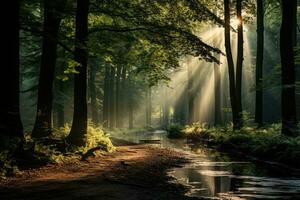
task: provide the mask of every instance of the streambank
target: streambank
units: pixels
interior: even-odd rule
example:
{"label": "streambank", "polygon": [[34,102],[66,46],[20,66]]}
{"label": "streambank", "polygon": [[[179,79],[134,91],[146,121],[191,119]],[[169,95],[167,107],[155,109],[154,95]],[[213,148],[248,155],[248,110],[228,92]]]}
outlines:
{"label": "streambank", "polygon": [[299,174],[300,170],[299,165],[300,167],[300,137],[295,138],[282,135],[280,126],[276,125],[271,125],[268,127],[261,128],[249,127],[244,127],[239,130],[234,130],[230,127],[207,128],[195,125],[184,128],[176,127],[169,132],[169,137],[186,138],[189,142],[196,143],[201,143],[217,149],[218,151],[230,153],[234,155],[240,155],[248,159],[280,166],[280,167],[285,168]]}
{"label": "streambank", "polygon": [[186,189],[181,185],[169,182],[171,178],[167,175],[167,171],[186,162],[184,158],[183,154],[168,149],[158,148],[148,145],[139,145],[123,142],[119,139],[114,142],[118,149],[113,153],[107,154],[100,157],[90,157],[85,161],[80,161],[62,164],[50,165],[36,169],[26,170],[15,176],[0,181],[0,199],[4,199],[15,200],[19,199],[26,200],[37,200],[42,199],[46,200],[55,199],[60,199],[64,200],[71,199],[81,199],[126,200],[133,200],[174,199],[176,200],[193,199],[185,196]]}

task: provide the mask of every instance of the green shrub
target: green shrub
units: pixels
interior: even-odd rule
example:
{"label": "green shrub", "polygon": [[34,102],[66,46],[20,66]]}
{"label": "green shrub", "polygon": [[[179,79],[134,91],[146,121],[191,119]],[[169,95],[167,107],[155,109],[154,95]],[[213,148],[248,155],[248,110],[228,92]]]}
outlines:
{"label": "green shrub", "polygon": [[259,128],[248,126],[243,127],[239,130],[233,130],[232,125],[230,125],[223,127],[215,127],[211,128],[203,124],[194,124],[190,126],[186,126],[183,130],[184,136],[194,141],[198,141],[200,140],[208,142],[224,150],[231,150],[238,151],[264,159],[269,160],[280,162],[295,166],[300,166],[300,136],[296,138],[287,137],[281,134],[281,124],[273,124],[263,128]]}
{"label": "green shrub", "polygon": [[185,135],[183,131],[183,127],[181,125],[177,124],[174,124],[170,125],[167,129],[168,134],[168,138],[174,139],[183,138]]}
{"label": "green shrub", "polygon": [[[87,152],[90,149],[99,146],[103,148],[100,148],[104,150],[107,152],[111,152],[115,150],[115,148],[112,143],[110,139],[108,134],[104,131],[102,127],[96,126],[90,122],[89,123],[86,138],[86,145],[83,147],[78,147],[72,146],[68,147],[68,150],[72,152],[83,153]],[[63,140],[67,137],[71,129],[71,127],[69,124],[65,124],[65,126],[53,132],[53,136],[58,139]]]}

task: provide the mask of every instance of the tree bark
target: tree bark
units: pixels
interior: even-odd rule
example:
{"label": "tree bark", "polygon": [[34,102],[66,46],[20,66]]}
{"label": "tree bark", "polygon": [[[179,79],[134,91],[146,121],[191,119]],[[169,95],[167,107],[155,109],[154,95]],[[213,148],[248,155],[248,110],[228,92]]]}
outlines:
{"label": "tree bark", "polygon": [[194,118],[195,111],[194,113],[195,105],[194,106],[195,102],[194,86],[193,73],[191,67],[192,66],[187,66],[188,82],[188,122],[190,125],[194,123],[195,119]]}
{"label": "tree bark", "polygon": [[[214,87],[215,105],[215,126],[220,125],[222,123],[221,108],[221,76],[220,65],[218,63],[214,63]],[[220,59],[219,53],[218,55],[215,56],[219,59]]]}
{"label": "tree bark", "polygon": [[259,125],[257,126],[262,126],[263,124],[263,67],[264,47],[264,7],[263,0],[257,0],[257,46],[256,67],[256,91],[255,122]]}
{"label": "tree bark", "polygon": [[69,135],[67,138],[68,142],[74,145],[80,146],[85,145],[86,140],[87,128],[87,73],[88,51],[87,47],[88,33],[88,22],[89,4],[89,0],[77,0],[76,21],[75,42],[76,40],[75,47],[75,61],[79,63],[79,66],[76,67],[76,70],[80,73],[74,75],[74,109],[73,120],[71,130]]}
{"label": "tree bark", "polygon": [[150,111],[152,111],[151,98],[151,88],[149,85],[148,88],[146,90],[146,115],[145,113],[146,117],[146,126],[147,128],[151,127],[151,116],[152,112]]}
{"label": "tree bark", "polygon": [[243,62],[244,58],[243,45],[244,41],[243,32],[243,26],[242,7],[242,0],[236,0],[237,22],[238,21],[237,31],[238,36],[237,51],[237,55],[236,74],[236,94],[238,117],[238,127],[241,127],[243,122],[243,117],[242,98],[242,78]]}
{"label": "tree bark", "polygon": [[297,126],[296,110],[295,93],[295,64],[294,55],[295,57],[294,48],[294,31],[296,23],[295,20],[295,16],[297,13],[295,8],[297,5],[297,1],[290,1],[282,0],[282,22],[280,34],[280,48],[282,71],[282,116],[282,134],[292,136],[296,134]]}
{"label": "tree bark", "polygon": [[[163,103],[163,127],[166,131],[169,125],[169,108],[167,100],[167,98],[164,98]],[[166,87],[165,85],[164,92],[164,96],[167,97],[168,93],[167,85]]]}
{"label": "tree bark", "polygon": [[115,128],[116,126],[116,106],[115,89],[115,77],[116,71],[114,67],[112,65],[110,72],[110,84],[109,92],[110,96],[109,101],[110,101],[109,106],[109,117],[110,115],[109,122],[109,127],[111,128]]}
{"label": "tree bark", "polygon": [[120,85],[121,79],[122,67],[119,65],[117,68],[116,85],[116,95],[115,93],[116,97],[116,127],[120,127],[120,123],[121,113],[120,111],[121,97]]}
{"label": "tree bark", "polygon": [[57,113],[57,118],[56,123],[57,121],[57,127],[63,127],[65,122],[64,111],[64,106],[62,102],[61,104],[57,104],[56,115]]}
{"label": "tree bark", "polygon": [[[56,114],[56,118],[52,118],[56,120],[56,127],[63,127],[65,122],[65,114],[64,110],[65,108],[64,104],[65,104],[64,98],[65,90],[65,83],[61,80],[59,80],[54,78],[54,87],[55,91],[54,100],[54,107]],[[57,72],[54,76],[63,74],[64,69],[67,64],[66,59],[66,53],[63,49],[60,57],[64,59],[58,64],[57,65]]]}
{"label": "tree bark", "polygon": [[103,107],[103,127],[107,128],[109,124],[109,95],[109,91],[110,85],[109,87],[110,81],[109,82],[110,76],[110,70],[108,65],[105,66],[105,71],[104,86],[104,90]]}
{"label": "tree bark", "polygon": [[127,100],[128,102],[127,91],[126,93],[127,89],[126,87],[127,83],[126,74],[127,73],[126,66],[123,66],[122,70],[121,79],[121,84],[120,99],[123,99],[120,102],[120,112],[119,123],[119,127],[123,127],[124,126],[123,122],[124,124],[125,113],[127,112],[126,105]]}
{"label": "tree bark", "polygon": [[[56,118],[57,127],[63,127],[65,122],[64,111],[64,101],[62,99],[64,98],[58,98],[63,101],[56,102],[56,114],[57,120]],[[57,91],[58,95],[60,95],[64,94],[64,85],[63,81],[59,80],[57,80],[57,84],[56,84],[58,92]],[[61,66],[59,67],[61,72],[59,73],[62,73],[63,69],[64,66]],[[62,63],[65,64],[65,62]]]}
{"label": "tree bark", "polygon": [[[7,27],[2,31],[2,44],[1,46],[3,50],[1,53],[1,62],[2,68],[0,82],[1,92],[5,95],[0,98],[0,136],[4,136],[6,138],[16,137],[23,141],[23,128],[20,115],[19,96],[20,87],[19,84],[20,73],[19,72],[20,68],[19,55],[20,46],[19,37],[19,21],[20,1],[6,1],[6,8],[10,12],[3,12],[4,16],[2,16],[2,23],[3,27]],[[1,140],[1,144],[6,143]]]}
{"label": "tree bark", "polygon": [[133,129],[134,125],[133,120],[134,122],[134,115],[133,117],[134,112],[133,103],[133,83],[130,76],[129,76],[127,80],[128,91],[129,97],[127,102],[128,106],[128,121],[129,129]]}
{"label": "tree bark", "polygon": [[239,112],[237,105],[237,100],[235,82],[235,76],[234,63],[232,55],[231,44],[231,36],[230,13],[230,0],[224,0],[224,7],[225,27],[225,32],[224,30],[225,36],[225,45],[226,55],[228,67],[229,82],[231,109],[232,109],[233,127],[235,129],[239,128],[239,116],[238,112]]}
{"label": "tree bark", "polygon": [[98,124],[98,115],[97,98],[97,94],[96,87],[95,83],[96,73],[95,65],[93,63],[90,67],[89,85],[90,93],[90,98],[91,104],[90,102],[91,116],[92,114],[91,119],[94,125]]}
{"label": "tree bark", "polygon": [[53,93],[53,86],[55,69],[57,54],[57,40],[58,34],[61,18],[60,14],[63,10],[63,7],[60,1],[54,0],[45,0],[44,5],[44,25],[42,51],[41,65],[40,69],[39,80],[38,92],[37,109],[36,118],[34,126],[32,133],[32,137],[37,138],[49,136],[51,134],[52,124],[52,115]]}

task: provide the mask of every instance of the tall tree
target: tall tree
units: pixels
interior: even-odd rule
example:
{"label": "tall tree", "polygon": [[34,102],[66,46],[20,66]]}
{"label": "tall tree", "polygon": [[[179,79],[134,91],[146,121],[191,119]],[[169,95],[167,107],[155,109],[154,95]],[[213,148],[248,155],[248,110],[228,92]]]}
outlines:
{"label": "tall tree", "polygon": [[120,89],[121,89],[120,95],[120,99],[122,99],[122,101],[120,101],[120,109],[119,107],[120,112],[119,123],[119,127],[123,127],[124,117],[125,119],[125,114],[127,111],[126,107],[127,109],[126,102],[128,101],[127,96],[127,74],[126,76],[127,72],[125,64],[122,69],[121,80],[121,85]]}
{"label": "tall tree", "polygon": [[232,111],[233,125],[235,129],[239,127],[240,123],[239,116],[239,112],[237,104],[237,99],[235,81],[235,75],[234,64],[231,47],[231,38],[230,11],[230,0],[224,0],[224,4],[225,32],[224,30],[225,36],[225,48],[227,61],[229,78],[229,88],[231,107]]}
{"label": "tall tree", "polygon": [[151,95],[152,97],[151,92],[151,86],[147,86],[146,93],[146,114],[145,112],[146,118],[146,127],[151,127],[151,122],[152,108],[151,98],[152,99]]}
{"label": "tall tree", "polygon": [[[220,65],[218,63],[214,62],[214,85],[215,107],[215,125],[220,125],[222,123],[221,108],[221,72]],[[216,58],[217,56],[219,60],[220,58],[219,54],[216,54]]]}
{"label": "tall tree", "polygon": [[282,96],[281,94],[282,102],[282,134],[293,136],[296,132],[297,126],[296,110],[295,91],[295,60],[294,45],[295,41],[294,36],[295,25],[297,24],[295,21],[297,13],[296,6],[297,8],[297,1],[295,0],[291,1],[283,0],[281,1],[282,9],[282,23],[280,33],[280,43],[281,65],[282,87]]}
{"label": "tall tree", "polygon": [[89,4],[89,0],[77,0],[76,19],[75,44],[75,60],[79,65],[75,68],[79,73],[74,75],[74,109],[73,120],[71,130],[69,136],[67,137],[67,141],[72,144],[79,146],[85,145],[85,139],[87,132],[87,74],[88,52],[87,44],[88,38],[88,22]]}
{"label": "tall tree", "polygon": [[110,73],[110,82],[109,87],[110,85],[109,92],[109,111],[109,128],[115,128],[116,126],[116,103],[115,86],[115,79],[116,71],[114,66],[111,66]]}
{"label": "tall tree", "polygon": [[193,71],[191,66],[189,65],[187,66],[188,82],[188,115],[188,123],[191,124],[195,122],[195,110],[194,112],[195,106],[195,95],[194,86]]}
{"label": "tall tree", "polygon": [[115,104],[116,108],[116,127],[120,127],[121,110],[120,107],[122,98],[121,100],[121,82],[122,66],[120,65],[119,64],[117,68],[116,85],[116,95],[115,93],[116,99],[116,106]]}
{"label": "tall tree", "polygon": [[264,47],[264,5],[263,0],[257,0],[257,42],[256,63],[256,93],[255,114],[255,122],[260,126],[262,126],[263,122],[263,67]]}
{"label": "tall tree", "polygon": [[243,123],[242,118],[243,111],[242,106],[242,74],[244,55],[243,47],[244,39],[243,35],[244,33],[243,26],[242,7],[242,0],[236,0],[237,24],[237,33],[238,37],[237,46],[237,54],[236,73],[236,94],[238,117],[238,126],[240,127],[242,124]]}
{"label": "tall tree", "polygon": [[109,93],[110,85],[109,87],[110,83],[109,79],[110,73],[110,69],[108,65],[105,65],[105,69],[104,86],[104,90],[103,107],[103,119],[102,124],[103,122],[103,127],[107,128],[109,124],[109,103],[110,97]]}
{"label": "tall tree", "polygon": [[[54,99],[56,100],[54,106],[55,106],[56,114],[56,121],[57,127],[63,127],[65,122],[65,113],[64,108],[65,110],[64,103],[64,92],[66,91],[64,82],[61,80],[56,79],[54,84],[56,88],[57,94],[59,97]],[[62,61],[58,68],[58,74],[62,74],[63,72],[64,66],[65,68],[66,62],[64,61]],[[63,56],[65,59],[65,54],[63,50]]]}
{"label": "tall tree", "polygon": [[[23,128],[20,115],[19,98],[19,72],[20,68],[19,57],[19,50],[20,46],[19,37],[19,23],[20,1],[15,0],[6,2],[6,7],[9,11],[8,13],[4,12],[6,16],[1,16],[2,22],[3,27],[6,27],[5,31],[2,32],[2,45],[3,50],[1,54],[1,63],[3,71],[1,72],[0,85],[3,96],[0,99],[0,130],[1,136],[10,137],[17,137],[23,140]],[[3,141],[1,139],[1,144]]]}
{"label": "tall tree", "polygon": [[127,83],[127,87],[128,93],[129,94],[127,102],[128,108],[128,125],[129,129],[133,129],[134,125],[134,106],[133,99],[134,101],[133,94],[134,90],[133,89],[133,81],[131,76],[133,75],[129,74],[129,76],[126,83]]}
{"label": "tall tree", "polygon": [[168,90],[167,86],[164,86],[164,92],[163,90],[165,98],[163,99],[163,103],[162,110],[163,114],[162,119],[163,117],[162,122],[162,126],[166,131],[169,125],[169,106],[167,100],[167,98],[166,98],[168,95]]}
{"label": "tall tree", "polygon": [[90,66],[89,75],[89,90],[90,102],[91,118],[93,123],[96,124],[98,123],[98,114],[97,101],[97,97],[96,82],[95,84],[96,78],[96,67],[94,63]]}
{"label": "tall tree", "polygon": [[55,68],[56,61],[57,55],[57,44],[58,34],[61,18],[61,14],[63,10],[64,6],[64,2],[57,0],[44,0],[44,17],[43,32],[42,53],[41,64],[39,78],[38,94],[37,109],[36,118],[34,126],[32,133],[32,137],[38,138],[48,136],[51,134],[52,124],[52,115],[53,93],[53,87]]}

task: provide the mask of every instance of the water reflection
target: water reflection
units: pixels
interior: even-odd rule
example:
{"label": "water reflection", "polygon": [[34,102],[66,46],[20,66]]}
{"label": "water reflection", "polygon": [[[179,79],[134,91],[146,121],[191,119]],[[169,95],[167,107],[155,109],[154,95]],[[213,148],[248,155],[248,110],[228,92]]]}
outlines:
{"label": "water reflection", "polygon": [[187,165],[182,168],[175,168],[169,173],[180,183],[189,186],[190,188],[188,195],[198,197],[205,197],[209,199],[300,199],[300,179],[295,177],[283,177],[277,172],[278,177],[271,177],[275,174],[276,170],[267,168],[250,162],[246,162],[234,161],[228,156],[207,148],[200,145],[197,148],[194,144],[190,149],[193,155],[192,164]]}
{"label": "water reflection", "polygon": [[237,199],[235,200],[248,199],[300,199],[300,178],[298,177],[287,176],[285,170],[273,168],[252,162],[246,162],[239,158],[233,158],[229,156],[208,148],[203,145],[186,143],[188,142],[185,140],[171,140],[166,137],[166,133],[162,131],[154,131],[156,132],[141,133],[123,136],[122,139],[126,139],[134,142],[147,141],[151,143],[152,140],[160,143],[152,145],[158,145],[162,147],[170,148],[185,152],[191,161],[191,163],[186,165],[181,168],[176,168],[169,172],[169,175],[174,177],[176,182],[188,186],[190,189],[187,195],[197,197],[212,199]]}

